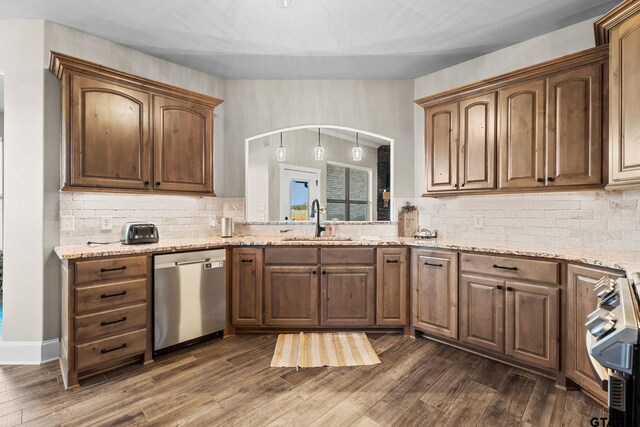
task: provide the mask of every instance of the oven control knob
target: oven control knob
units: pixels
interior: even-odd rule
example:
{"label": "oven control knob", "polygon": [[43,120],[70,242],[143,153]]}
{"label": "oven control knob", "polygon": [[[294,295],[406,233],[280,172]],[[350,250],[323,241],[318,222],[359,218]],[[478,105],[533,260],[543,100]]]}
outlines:
{"label": "oven control knob", "polygon": [[585,325],[592,335],[599,338],[614,328],[615,324],[615,320],[611,319],[610,317],[604,316],[599,315],[588,321]]}

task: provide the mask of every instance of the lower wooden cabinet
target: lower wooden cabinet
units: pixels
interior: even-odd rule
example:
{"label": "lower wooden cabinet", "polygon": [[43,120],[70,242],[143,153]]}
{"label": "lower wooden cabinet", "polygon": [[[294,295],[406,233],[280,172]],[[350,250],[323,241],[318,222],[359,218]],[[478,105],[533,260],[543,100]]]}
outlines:
{"label": "lower wooden cabinet", "polygon": [[263,252],[262,248],[239,248],[233,250],[232,267],[232,324],[238,326],[260,326],[262,322],[263,290]]}
{"label": "lower wooden cabinet", "polygon": [[376,324],[387,326],[403,326],[407,324],[407,304],[408,249],[404,248],[379,248],[377,252],[376,302]]}
{"label": "lower wooden cabinet", "polygon": [[412,272],[411,276],[412,290],[412,326],[417,329],[429,333],[449,338],[458,339],[458,293],[457,274],[458,268],[457,253],[443,251],[414,249],[412,253]]}
{"label": "lower wooden cabinet", "polygon": [[506,281],[505,325],[505,354],[513,358],[534,366],[545,368],[554,369],[558,368],[559,342],[559,288],[550,286]]}
{"label": "lower wooden cabinet", "polygon": [[584,325],[588,315],[597,308],[597,297],[594,291],[594,286],[597,281],[605,276],[613,278],[622,277],[620,273],[605,269],[569,264],[567,270],[566,321],[567,326],[566,337],[566,376],[594,396],[606,402],[607,392],[602,389],[601,383],[592,367],[585,342],[585,337],[587,330]]}
{"label": "lower wooden cabinet", "polygon": [[272,326],[319,326],[318,305],[319,283],[318,266],[266,266],[265,271],[265,325]]}
{"label": "lower wooden cabinet", "polygon": [[504,280],[466,274],[460,274],[460,341],[498,353],[504,353]]}
{"label": "lower wooden cabinet", "polygon": [[371,266],[331,266],[322,268],[322,292],[321,303],[322,309],[321,322],[323,326],[373,326],[375,322],[375,268]]}

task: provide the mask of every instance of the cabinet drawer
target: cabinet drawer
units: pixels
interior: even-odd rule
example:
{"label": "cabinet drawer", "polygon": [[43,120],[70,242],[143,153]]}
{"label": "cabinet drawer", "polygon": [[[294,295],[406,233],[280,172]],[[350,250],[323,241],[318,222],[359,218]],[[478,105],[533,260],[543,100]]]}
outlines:
{"label": "cabinet drawer", "polygon": [[141,277],[145,277],[147,273],[147,256],[138,256],[136,257],[127,257],[106,259],[102,259],[87,261],[80,261],[75,264],[75,284],[84,284],[102,280],[119,280],[127,278]]}
{"label": "cabinet drawer", "polygon": [[109,309],[138,302],[144,302],[147,298],[147,279],[133,281],[79,288],[75,290],[76,313]]}
{"label": "cabinet drawer", "polygon": [[76,369],[79,371],[108,362],[137,354],[145,353],[146,347],[146,329],[143,329],[123,334],[116,336],[95,341],[85,344],[75,346],[76,356]]}
{"label": "cabinet drawer", "polygon": [[80,316],[75,317],[75,336],[77,341],[87,341],[132,330],[144,328],[147,326],[147,304],[140,304],[138,305],[102,312],[95,314]]}
{"label": "cabinet drawer", "polygon": [[292,248],[288,247],[286,248],[265,248],[265,264],[307,265],[318,263],[318,248]]}
{"label": "cabinet drawer", "polygon": [[559,277],[559,265],[557,262],[497,256],[463,253],[460,258],[461,262],[461,270],[465,272],[474,272],[504,277],[522,279],[550,283],[558,283]]}
{"label": "cabinet drawer", "polygon": [[356,264],[360,265],[365,264],[374,264],[374,248],[321,248],[321,262],[323,265],[334,264],[345,265]]}

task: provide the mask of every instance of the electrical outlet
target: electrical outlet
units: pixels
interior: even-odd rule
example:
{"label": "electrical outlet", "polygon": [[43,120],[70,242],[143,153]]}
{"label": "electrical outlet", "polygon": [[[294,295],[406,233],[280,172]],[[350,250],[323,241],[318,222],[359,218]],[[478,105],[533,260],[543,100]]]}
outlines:
{"label": "electrical outlet", "polygon": [[64,216],[60,217],[60,223],[61,231],[74,231],[75,229],[75,218],[72,216]]}
{"label": "electrical outlet", "polygon": [[483,229],[484,225],[483,217],[479,215],[477,215],[473,217],[474,219],[474,228],[479,229]]}
{"label": "electrical outlet", "polygon": [[102,231],[109,231],[113,229],[112,218],[113,217],[104,216],[102,217],[101,218],[101,223],[100,221]]}
{"label": "electrical outlet", "polygon": [[217,227],[218,224],[217,217],[215,214],[213,214],[209,216],[209,226],[212,227]]}

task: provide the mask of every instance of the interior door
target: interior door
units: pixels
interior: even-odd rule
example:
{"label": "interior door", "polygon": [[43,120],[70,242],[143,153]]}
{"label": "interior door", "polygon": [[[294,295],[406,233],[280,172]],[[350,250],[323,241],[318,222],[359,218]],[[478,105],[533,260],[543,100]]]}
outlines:
{"label": "interior door", "polygon": [[320,170],[289,165],[284,165],[280,171],[280,198],[279,220],[307,221],[311,220],[310,213],[311,204],[314,199],[320,200],[321,176]]}
{"label": "interior door", "polygon": [[527,188],[545,186],[545,152],[544,143],[545,117],[544,113],[545,84],[544,80],[531,80],[506,87],[499,91],[499,121],[500,125],[499,136],[499,151],[500,163],[499,176],[500,188]]}

